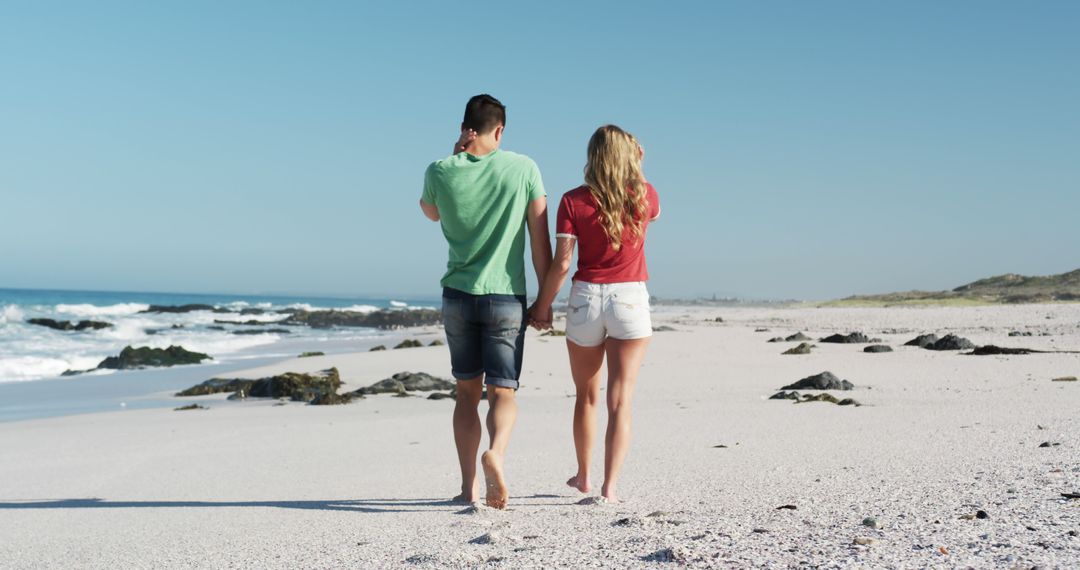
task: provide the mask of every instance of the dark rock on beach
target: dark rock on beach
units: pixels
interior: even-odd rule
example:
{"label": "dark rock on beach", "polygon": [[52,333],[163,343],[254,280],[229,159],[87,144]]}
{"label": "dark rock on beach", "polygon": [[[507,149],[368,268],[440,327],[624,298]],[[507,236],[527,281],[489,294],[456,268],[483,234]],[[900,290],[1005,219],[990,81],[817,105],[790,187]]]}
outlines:
{"label": "dark rock on beach", "polygon": [[410,348],[423,347],[423,343],[421,341],[413,339],[404,340],[394,347],[394,349],[401,349]]}
{"label": "dark rock on beach", "polygon": [[304,352],[298,355],[298,358],[303,358],[320,356],[324,356],[326,353],[319,351],[307,351],[309,352]]}
{"label": "dark rock on beach", "polygon": [[655,332],[672,332],[677,330],[670,326],[664,325],[656,326],[651,329]]}
{"label": "dark rock on beach", "polygon": [[768,343],[773,343],[784,342],[784,337],[773,337],[767,340]]}
{"label": "dark rock on beach", "polygon": [[243,391],[245,394],[250,392],[251,385],[256,381],[252,379],[235,379],[213,378],[174,394],[181,397],[188,396],[200,396],[218,393],[231,392],[236,393]]}
{"label": "dark rock on beach", "polygon": [[1018,331],[1012,331],[1008,333],[1008,337],[1018,337],[1025,336],[1029,337],[1034,335],[1031,331],[1026,331],[1022,332]]}
{"label": "dark rock on beach", "polygon": [[801,342],[798,346],[791,348],[787,350],[782,353],[784,355],[795,355],[810,354],[812,349],[816,346],[806,342]]}
{"label": "dark rock on beach", "polygon": [[788,392],[782,391],[773,395],[768,399],[787,400],[792,400],[796,403],[821,402],[826,402],[844,406],[861,406],[861,404],[855,400],[850,398],[839,399],[827,393],[822,393],[814,395],[804,394],[801,395],[795,391]]}
{"label": "dark rock on beach", "polygon": [[305,401],[309,402],[318,397],[335,393],[342,384],[337,368],[330,368],[319,373],[309,374],[288,372],[280,375],[258,379],[252,384],[247,392],[250,397],[288,398],[295,401]]}
{"label": "dark rock on beach", "polygon": [[431,400],[452,399],[456,397],[450,393],[446,392],[432,392],[427,398]]}
{"label": "dark rock on beach", "polygon": [[970,352],[963,353],[967,355],[1023,355],[1041,352],[1041,351],[1023,348],[1017,348],[1001,347],[993,345],[984,345],[976,348]]}
{"label": "dark rock on beach", "polygon": [[930,350],[944,351],[949,350],[957,350],[972,349],[976,347],[970,340],[951,334],[949,334],[928,345],[923,347]]}
{"label": "dark rock on beach", "polygon": [[781,388],[781,390],[798,390],[802,389],[823,390],[851,390],[855,387],[850,381],[840,379],[830,372],[826,371],[825,372],[804,378],[796,382]]}
{"label": "dark rock on beach", "polygon": [[1078,381],[1077,376],[1064,376],[1051,379],[1054,382],[1074,382]]}
{"label": "dark rock on beach", "polygon": [[363,394],[379,394],[383,393],[402,394],[414,391],[442,391],[453,390],[457,383],[422,373],[400,372],[389,378],[380,381],[367,387],[358,389],[354,393]]}
{"label": "dark rock on beach", "polygon": [[342,386],[337,368],[331,368],[318,373],[309,374],[289,372],[274,376],[257,379],[236,379],[214,378],[177,393],[176,396],[196,396],[227,392],[235,393],[228,399],[241,400],[247,397],[276,398],[286,398],[296,401],[310,402],[317,405],[340,404],[345,403],[360,395],[352,394],[341,395],[336,392]]}
{"label": "dark rock on beach", "polygon": [[878,344],[873,344],[875,345],[868,346],[863,349],[864,352],[869,353],[881,353],[892,352],[893,350],[890,346]]}
{"label": "dark rock on beach", "polygon": [[174,411],[200,410],[207,410],[208,408],[199,404],[191,404],[184,406],[175,408]]}
{"label": "dark rock on beach", "polygon": [[57,330],[66,331],[98,330],[113,327],[112,323],[88,320],[82,320],[77,322],[67,321],[57,321],[53,319],[43,318],[31,318],[26,321],[27,323],[40,326],[43,326]]}
{"label": "dark rock on beach", "polygon": [[936,334],[923,334],[905,343],[904,346],[917,346],[921,348],[926,348],[939,340]]}
{"label": "dark rock on beach", "polygon": [[366,327],[384,329],[433,325],[441,322],[441,311],[432,309],[405,309],[397,310],[391,309],[371,312],[341,311],[335,310],[313,311],[298,311],[279,323],[287,325],[304,325],[316,328],[327,328],[335,326],[350,327]]}
{"label": "dark rock on beach", "polygon": [[96,368],[103,369],[136,369],[150,367],[169,367],[179,365],[198,364],[205,360],[213,359],[208,355],[201,353],[189,351],[180,346],[173,345],[165,349],[146,347],[134,348],[130,346],[125,347],[118,356],[105,358]]}
{"label": "dark rock on beach", "polygon": [[799,332],[784,338],[785,342],[808,341],[812,340],[810,337],[801,332]]}
{"label": "dark rock on beach", "polygon": [[428,346],[433,346],[431,347],[438,346],[444,346],[445,342],[439,339],[435,339],[428,344]]}
{"label": "dark rock on beach", "polygon": [[870,342],[870,339],[864,334],[860,332],[853,332],[846,335],[836,334],[820,339],[820,342],[850,344]]}
{"label": "dark rock on beach", "polygon": [[386,346],[384,345],[377,345],[368,350],[370,351],[369,352],[379,351],[383,351],[387,350]]}

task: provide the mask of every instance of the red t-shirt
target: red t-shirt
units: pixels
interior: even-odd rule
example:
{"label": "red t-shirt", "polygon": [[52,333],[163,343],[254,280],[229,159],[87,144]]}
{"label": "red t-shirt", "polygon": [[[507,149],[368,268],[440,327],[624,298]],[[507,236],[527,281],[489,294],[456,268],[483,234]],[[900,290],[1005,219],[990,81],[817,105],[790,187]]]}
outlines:
{"label": "red t-shirt", "polygon": [[[578,251],[578,269],[572,279],[594,283],[615,283],[647,281],[648,275],[644,253],[644,230],[641,239],[634,239],[629,229],[625,230],[620,249],[614,250],[599,220],[598,207],[587,186],[581,186],[564,194],[558,208],[556,227],[556,237],[573,237],[577,239]],[[647,184],[646,198],[650,210],[643,231],[660,213],[659,196],[652,184]]]}

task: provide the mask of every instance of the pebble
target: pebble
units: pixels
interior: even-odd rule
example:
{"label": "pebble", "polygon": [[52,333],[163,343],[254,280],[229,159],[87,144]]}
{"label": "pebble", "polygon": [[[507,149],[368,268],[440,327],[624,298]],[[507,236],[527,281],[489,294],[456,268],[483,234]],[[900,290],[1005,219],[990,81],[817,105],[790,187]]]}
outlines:
{"label": "pebble", "polygon": [[502,535],[498,532],[492,531],[468,541],[472,544],[497,544],[503,541]]}
{"label": "pebble", "polygon": [[853,540],[853,544],[857,545],[868,546],[875,544],[877,542],[875,539],[867,537],[857,537]]}
{"label": "pebble", "polygon": [[873,517],[867,517],[862,520],[862,525],[874,529],[881,529],[882,527],[881,523],[877,519]]}

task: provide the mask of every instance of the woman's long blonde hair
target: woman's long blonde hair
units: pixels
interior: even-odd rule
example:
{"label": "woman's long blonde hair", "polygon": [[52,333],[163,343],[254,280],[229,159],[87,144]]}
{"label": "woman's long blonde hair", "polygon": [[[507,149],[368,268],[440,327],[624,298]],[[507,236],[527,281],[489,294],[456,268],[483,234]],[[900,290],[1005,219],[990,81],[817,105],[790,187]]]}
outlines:
{"label": "woman's long blonde hair", "polygon": [[597,129],[590,139],[587,152],[588,159],[584,170],[586,183],[599,208],[600,222],[613,248],[619,251],[623,241],[625,230],[629,228],[631,239],[640,239],[644,234],[645,221],[648,216],[647,188],[641,166],[642,150],[634,136],[615,125],[606,125]]}

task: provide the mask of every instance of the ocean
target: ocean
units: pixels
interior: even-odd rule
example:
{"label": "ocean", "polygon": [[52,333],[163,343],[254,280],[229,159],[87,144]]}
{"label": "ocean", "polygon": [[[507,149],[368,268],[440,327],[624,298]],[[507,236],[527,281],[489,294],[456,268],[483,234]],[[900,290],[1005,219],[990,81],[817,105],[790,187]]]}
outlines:
{"label": "ocean", "polygon": [[[315,329],[304,326],[248,325],[220,322],[231,321],[268,323],[285,319],[289,315],[278,311],[286,309],[339,309],[367,312],[388,308],[439,307],[439,299],[343,298],[247,295],[0,289],[0,383],[33,382],[59,378],[66,370],[90,370],[107,357],[116,355],[126,346],[163,348],[173,345],[212,356],[216,364],[227,364],[250,360],[294,356],[304,351],[342,352],[373,344],[389,333],[373,329],[351,327]],[[106,322],[113,326],[99,330],[63,331],[28,323],[31,318],[46,318],[61,321],[89,320]],[[196,311],[179,313],[144,313],[151,305],[179,306],[187,304],[205,304],[235,312]],[[92,376],[118,373],[109,369],[87,373]],[[287,332],[264,332],[267,328]]]}

